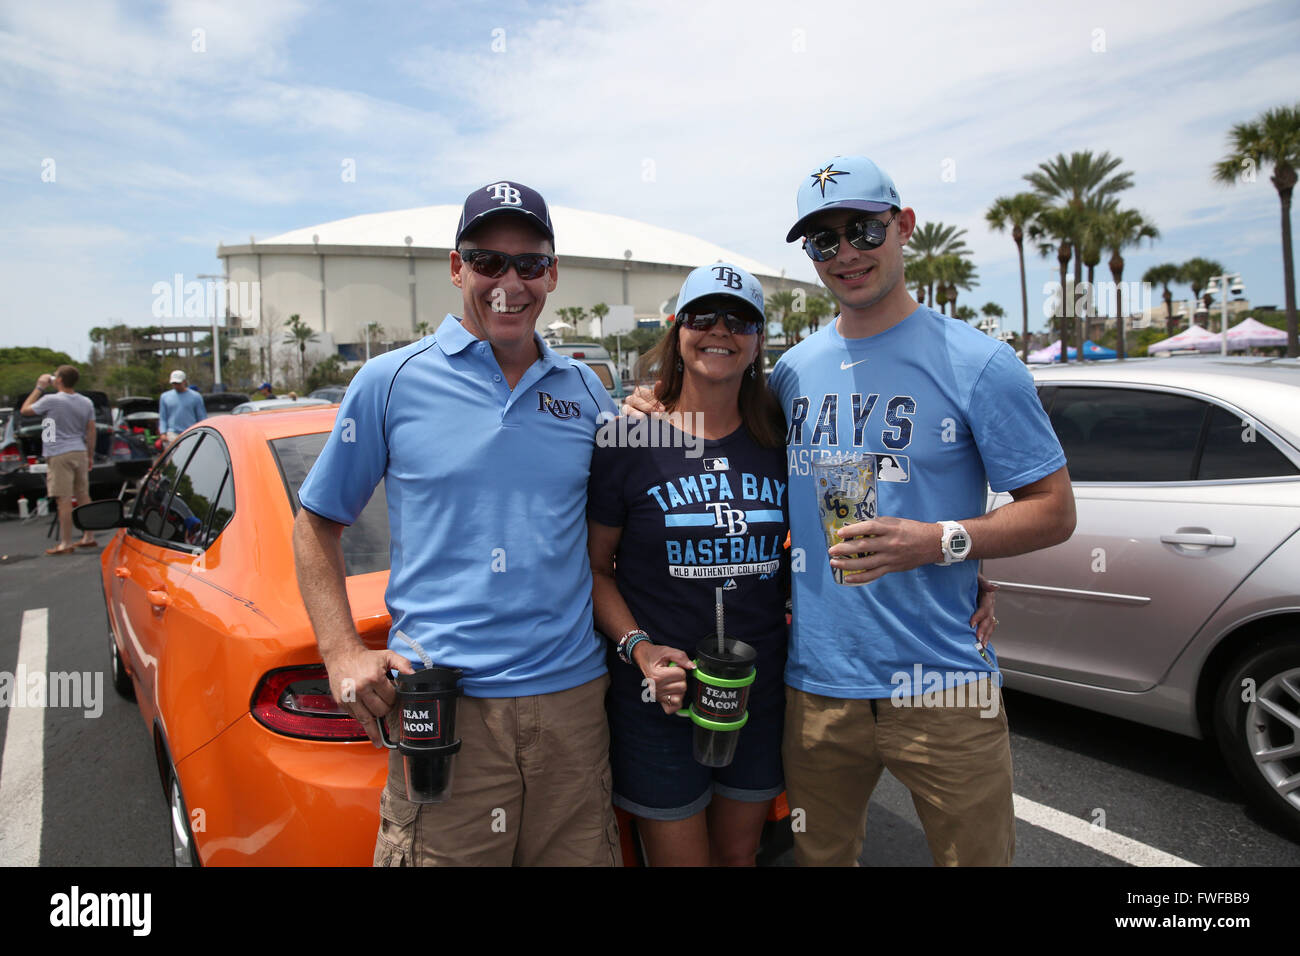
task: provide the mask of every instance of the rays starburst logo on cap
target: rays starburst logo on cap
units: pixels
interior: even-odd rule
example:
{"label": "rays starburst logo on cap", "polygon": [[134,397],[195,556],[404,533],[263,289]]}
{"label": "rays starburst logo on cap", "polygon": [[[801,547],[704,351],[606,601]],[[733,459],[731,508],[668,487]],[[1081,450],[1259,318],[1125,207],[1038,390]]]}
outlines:
{"label": "rays starburst logo on cap", "polygon": [[821,194],[824,198],[825,190],[826,182],[836,183],[835,176],[840,175],[849,175],[850,172],[832,169],[834,164],[828,164],[828,166],[812,174],[811,178],[816,184],[820,186]]}

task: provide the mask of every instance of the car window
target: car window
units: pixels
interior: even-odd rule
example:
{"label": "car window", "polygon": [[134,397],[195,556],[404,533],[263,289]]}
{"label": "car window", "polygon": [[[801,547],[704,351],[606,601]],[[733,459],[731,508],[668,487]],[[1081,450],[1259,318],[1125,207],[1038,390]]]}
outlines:
{"label": "car window", "polygon": [[[389,570],[389,527],[384,484],[381,479],[362,512],[351,526],[345,528],[341,536],[346,574],[353,575]],[[318,433],[271,440],[270,444],[281,469],[295,515],[299,509],[298,490],[324,447],[329,433]]]}
{"label": "car window", "polygon": [[1252,423],[1216,406],[1211,414],[1197,475],[1200,480],[1221,480],[1263,477],[1292,476],[1300,472]]}
{"label": "car window", "polygon": [[224,529],[233,516],[235,504],[234,499],[234,482],[231,473],[227,472],[219,493],[209,515],[208,523],[203,532],[199,545],[205,549],[212,544]]}
{"label": "car window", "polygon": [[196,547],[206,547],[206,543],[217,536],[207,534],[207,523],[229,471],[228,459],[222,440],[214,433],[205,431],[176,482],[174,493],[169,504],[166,524],[167,540]]}
{"label": "car window", "polygon": [[1066,455],[1070,475],[1073,481],[1160,482],[1193,480],[1196,457],[1208,404],[1189,397],[1148,390],[1108,388],[1060,387],[1053,399],[1049,416]]}
{"label": "car window", "polygon": [[184,436],[172,446],[161,461],[148,475],[136,499],[129,528],[138,533],[166,541],[175,539],[172,535],[176,529],[169,529],[167,509],[178,476],[202,435],[198,432]]}

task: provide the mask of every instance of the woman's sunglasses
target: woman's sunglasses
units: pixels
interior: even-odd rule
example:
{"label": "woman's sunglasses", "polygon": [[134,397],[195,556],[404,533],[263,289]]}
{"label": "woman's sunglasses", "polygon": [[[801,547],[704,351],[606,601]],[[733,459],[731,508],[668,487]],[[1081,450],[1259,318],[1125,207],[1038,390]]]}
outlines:
{"label": "woman's sunglasses", "polygon": [[[884,243],[888,227],[896,217],[895,213],[887,222],[865,216],[846,223],[842,235],[854,248],[865,251],[877,248]],[[809,235],[804,240],[803,247],[808,256],[814,261],[823,262],[834,258],[839,250],[841,231],[836,229],[825,229]]]}
{"label": "woman's sunglasses", "polygon": [[533,280],[541,277],[555,262],[554,257],[546,254],[530,253],[512,256],[501,252],[481,249],[471,249],[460,253],[462,259],[470,265],[474,272],[487,278],[498,278],[506,274],[512,264],[521,280]]}
{"label": "woman's sunglasses", "polygon": [[677,316],[680,324],[694,331],[704,332],[712,328],[720,318],[724,320],[726,327],[731,333],[741,335],[753,335],[758,333],[762,324],[752,317],[752,313],[739,307],[715,308],[709,311],[693,312],[682,312]]}

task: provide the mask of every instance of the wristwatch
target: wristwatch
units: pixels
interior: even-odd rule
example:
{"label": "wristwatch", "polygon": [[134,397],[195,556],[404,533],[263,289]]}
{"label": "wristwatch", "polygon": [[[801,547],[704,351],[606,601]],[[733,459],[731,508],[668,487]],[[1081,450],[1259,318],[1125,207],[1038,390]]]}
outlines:
{"label": "wristwatch", "polygon": [[961,561],[968,557],[971,550],[971,539],[969,533],[960,523],[953,521],[943,521],[941,544],[942,560],[938,563],[942,566],[948,566]]}

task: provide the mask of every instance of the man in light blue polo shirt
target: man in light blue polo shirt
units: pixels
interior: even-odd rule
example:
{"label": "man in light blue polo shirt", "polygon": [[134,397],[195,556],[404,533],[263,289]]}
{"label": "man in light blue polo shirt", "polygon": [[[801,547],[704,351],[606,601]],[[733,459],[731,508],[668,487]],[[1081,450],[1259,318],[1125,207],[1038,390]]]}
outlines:
{"label": "man in light blue polo shirt", "polygon": [[[502,181],[476,191],[466,200],[451,257],[451,280],[462,291],[464,316],[448,315],[432,336],[369,361],[352,381],[324,450],[301,487],[295,542],[299,584],[336,697],[378,743],[377,723],[395,702],[388,670],[410,673],[423,660],[465,671],[455,730],[462,740],[451,798],[439,805],[406,801],[401,758],[394,752],[382,801],[376,865],[615,865],[617,836],[609,798],[608,733],[602,704],[608,679],[603,646],[594,632],[585,530],[586,489],[599,415],[615,408],[592,370],[547,348],[534,326],[558,277],[546,202],[533,189]],[[392,543],[387,601],[392,617],[388,650],[371,651],[360,641],[347,603],[339,534],[357,517],[381,478],[385,484]]]}
{"label": "man in light blue polo shirt", "polygon": [[159,430],[166,444],[173,442],[178,435],[192,425],[207,417],[205,404],[200,394],[188,386],[186,373],[179,368],[171,372],[169,382],[170,390],[162,393],[159,400]]}

